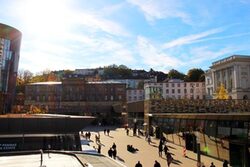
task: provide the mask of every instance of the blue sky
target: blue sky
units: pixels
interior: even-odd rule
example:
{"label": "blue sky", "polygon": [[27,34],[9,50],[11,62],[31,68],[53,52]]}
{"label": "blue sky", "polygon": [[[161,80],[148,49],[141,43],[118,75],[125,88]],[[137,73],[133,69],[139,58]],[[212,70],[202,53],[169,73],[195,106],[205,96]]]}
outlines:
{"label": "blue sky", "polygon": [[12,0],[8,1],[4,0],[0,0],[1,7],[0,14],[0,22],[6,24],[10,25],[20,30],[23,35],[22,39],[21,54],[19,65],[19,69],[27,69],[34,73],[42,71],[46,69],[54,70],[88,68],[92,68],[114,64],[118,65],[123,64],[133,69],[142,69],[149,70],[150,68],[167,72],[171,69],[176,69],[184,73],[193,68],[201,68],[204,70],[208,69],[212,62],[236,54],[250,55],[250,0],[162,0],[128,0],[126,1],[114,0]]}

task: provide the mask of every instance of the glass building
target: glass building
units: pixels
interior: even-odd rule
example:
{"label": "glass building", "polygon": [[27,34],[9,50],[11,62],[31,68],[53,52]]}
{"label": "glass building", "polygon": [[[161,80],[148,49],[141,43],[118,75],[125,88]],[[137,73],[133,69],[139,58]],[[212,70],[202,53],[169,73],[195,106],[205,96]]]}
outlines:
{"label": "glass building", "polygon": [[14,28],[7,25],[3,24],[0,23],[0,114],[11,112],[11,107],[13,103],[14,99],[16,82],[20,52],[21,36],[21,32]]}

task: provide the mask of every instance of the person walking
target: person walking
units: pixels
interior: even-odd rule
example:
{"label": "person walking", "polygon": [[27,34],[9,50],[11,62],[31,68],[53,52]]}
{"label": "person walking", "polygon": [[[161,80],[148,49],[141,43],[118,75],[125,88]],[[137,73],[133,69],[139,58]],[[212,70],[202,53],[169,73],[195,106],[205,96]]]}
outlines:
{"label": "person walking", "polygon": [[127,127],[126,131],[128,137],[129,134],[129,129]]}
{"label": "person walking", "polygon": [[213,161],[210,166],[211,167],[216,167],[213,163]]}
{"label": "person walking", "polygon": [[112,154],[113,152],[113,158],[116,159],[117,154],[117,150],[115,149],[114,148]]}
{"label": "person walking", "polygon": [[224,160],[223,165],[223,167],[228,167],[228,161],[226,160]]}
{"label": "person walking", "polygon": [[173,158],[170,153],[167,153],[167,163],[168,167],[170,167],[171,162],[172,164]]}
{"label": "person walking", "polygon": [[158,152],[160,157],[162,157],[162,153],[163,149],[162,143],[160,143],[158,147]]}
{"label": "person walking", "polygon": [[110,156],[112,159],[113,151],[111,147],[108,151],[109,158]]}
{"label": "person walking", "polygon": [[106,129],[104,129],[104,135],[106,135]]}
{"label": "person walking", "polygon": [[160,163],[159,162],[155,160],[155,162],[154,167],[161,167]]}
{"label": "person walking", "polygon": [[168,150],[169,150],[166,144],[165,144],[163,149],[165,154],[165,156],[167,156]]}
{"label": "person walking", "polygon": [[148,140],[148,144],[152,143],[151,142],[151,139],[150,134],[147,139]]}
{"label": "person walking", "polygon": [[110,130],[111,129],[107,129],[107,134],[109,137]]}
{"label": "person walking", "polygon": [[140,162],[139,160],[135,166],[136,167],[143,167],[141,163]]}
{"label": "person walking", "polygon": [[112,148],[115,149],[116,149],[116,145],[117,144],[113,143]]}
{"label": "person walking", "polygon": [[99,154],[100,152],[101,154],[101,144],[98,144],[98,150],[97,148]]}

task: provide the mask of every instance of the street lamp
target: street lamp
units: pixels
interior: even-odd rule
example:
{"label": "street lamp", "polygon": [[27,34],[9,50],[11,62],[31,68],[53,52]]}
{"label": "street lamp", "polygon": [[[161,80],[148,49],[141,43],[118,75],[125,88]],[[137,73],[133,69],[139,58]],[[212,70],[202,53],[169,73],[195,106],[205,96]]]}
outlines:
{"label": "street lamp", "polygon": [[133,121],[134,122],[133,135],[135,136],[136,135],[137,125],[137,119],[135,117]]}

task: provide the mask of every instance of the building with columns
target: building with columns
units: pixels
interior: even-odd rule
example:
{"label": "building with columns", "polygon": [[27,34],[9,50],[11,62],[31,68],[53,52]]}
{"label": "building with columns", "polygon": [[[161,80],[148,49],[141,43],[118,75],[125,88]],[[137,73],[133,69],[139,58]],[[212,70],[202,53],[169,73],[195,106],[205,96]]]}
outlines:
{"label": "building with columns", "polygon": [[249,99],[250,95],[250,56],[240,55],[233,55],[231,56],[212,63],[212,65],[205,75],[206,81],[206,92],[207,98],[213,98],[215,94],[217,89],[220,85],[222,83],[227,91],[229,96],[229,98],[236,99]]}

